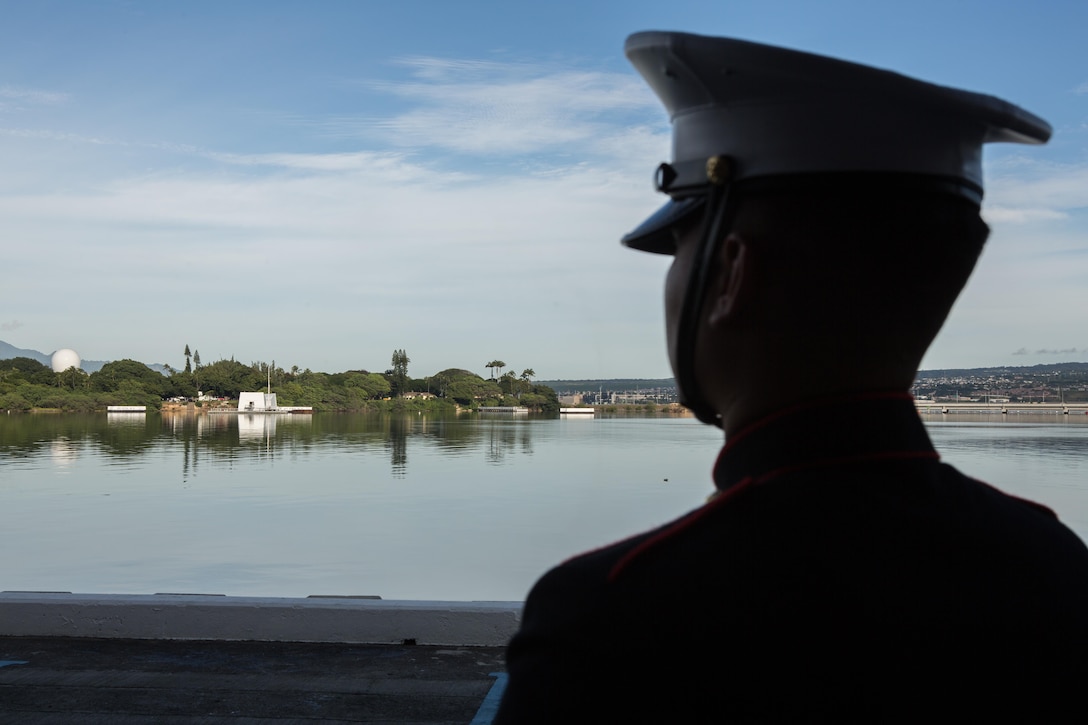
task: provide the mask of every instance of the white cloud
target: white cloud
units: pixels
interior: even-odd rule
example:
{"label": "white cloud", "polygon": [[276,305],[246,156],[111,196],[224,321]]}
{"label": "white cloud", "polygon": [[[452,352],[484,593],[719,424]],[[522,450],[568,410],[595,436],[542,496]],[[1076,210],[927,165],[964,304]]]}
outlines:
{"label": "white cloud", "polygon": [[1075,164],[1031,161],[1023,157],[1012,157],[995,163],[987,167],[985,214],[992,221],[1015,223],[1066,219],[1071,212],[1088,208],[1088,163]]}
{"label": "white cloud", "polygon": [[51,141],[72,142],[99,145],[127,145],[122,142],[79,134],[59,132],[43,129],[11,128],[0,128],[0,135],[16,138],[30,139]]}
{"label": "white cloud", "polygon": [[599,153],[596,144],[608,134],[625,113],[653,109],[665,120],[649,90],[630,74],[579,71],[533,66],[411,57],[400,62],[412,72],[411,81],[367,83],[368,88],[409,102],[414,108],[385,118],[369,116],[344,116],[323,122],[326,131],[344,137],[378,136],[395,145],[418,148],[439,148],[466,154],[531,156],[544,153],[560,153],[576,156]]}
{"label": "white cloud", "polygon": [[0,86],[0,109],[10,110],[28,105],[57,105],[65,102],[69,99],[69,95],[64,93],[20,88],[9,86]]}
{"label": "white cloud", "polygon": [[991,223],[1009,223],[1020,224],[1038,221],[1059,220],[1068,218],[1068,214],[1059,210],[1043,208],[1007,207],[996,204],[987,203],[984,215],[987,221]]}
{"label": "white cloud", "polygon": [[[417,163],[411,162],[405,152],[291,153],[245,154],[193,151],[197,155],[231,165],[320,173],[360,173],[380,177],[384,182],[394,181],[400,183],[412,182],[431,176],[432,172]],[[447,173],[444,177],[463,179],[471,178],[467,174]]]}

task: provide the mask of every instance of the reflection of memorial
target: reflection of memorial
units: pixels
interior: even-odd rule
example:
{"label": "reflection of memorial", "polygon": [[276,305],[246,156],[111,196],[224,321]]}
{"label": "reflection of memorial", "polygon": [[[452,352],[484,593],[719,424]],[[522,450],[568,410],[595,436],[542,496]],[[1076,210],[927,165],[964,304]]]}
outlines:
{"label": "reflection of memorial", "polygon": [[[228,418],[237,421],[238,439],[239,445],[248,447],[254,443],[262,444],[263,454],[272,455],[275,451],[277,441],[277,427],[291,429],[292,435],[303,428],[310,428],[312,419],[310,416],[286,415],[272,415],[257,413],[239,413]],[[286,432],[281,429],[280,433]]]}
{"label": "reflection of memorial", "polygon": [[312,416],[304,415],[231,414],[210,415],[187,411],[183,413],[164,413],[162,417],[162,428],[181,444],[183,481],[196,474],[201,458],[212,460],[235,457],[241,446],[251,450],[254,444],[259,445],[262,453],[272,454],[278,443],[290,445],[304,431],[308,432],[312,425]]}
{"label": "reflection of memorial", "polygon": [[275,435],[278,416],[239,413],[237,416],[239,437],[240,441],[269,438]]}

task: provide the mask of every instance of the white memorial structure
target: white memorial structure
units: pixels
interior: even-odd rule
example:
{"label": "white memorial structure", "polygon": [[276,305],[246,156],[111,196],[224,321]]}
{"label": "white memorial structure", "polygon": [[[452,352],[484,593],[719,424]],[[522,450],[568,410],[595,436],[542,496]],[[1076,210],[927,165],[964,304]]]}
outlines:
{"label": "white memorial structure", "polygon": [[240,392],[239,397],[238,412],[275,412],[278,410],[276,393],[252,392]]}

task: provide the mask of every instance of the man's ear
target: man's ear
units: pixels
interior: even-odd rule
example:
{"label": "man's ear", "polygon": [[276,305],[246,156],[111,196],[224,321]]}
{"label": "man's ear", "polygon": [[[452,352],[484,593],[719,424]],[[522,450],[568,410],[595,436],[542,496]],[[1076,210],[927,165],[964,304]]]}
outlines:
{"label": "man's ear", "polygon": [[708,310],[707,317],[708,323],[713,326],[732,320],[737,314],[748,294],[753,281],[752,254],[749,243],[741,234],[731,233],[724,241],[717,257],[717,269],[708,288],[708,296],[706,302]]}

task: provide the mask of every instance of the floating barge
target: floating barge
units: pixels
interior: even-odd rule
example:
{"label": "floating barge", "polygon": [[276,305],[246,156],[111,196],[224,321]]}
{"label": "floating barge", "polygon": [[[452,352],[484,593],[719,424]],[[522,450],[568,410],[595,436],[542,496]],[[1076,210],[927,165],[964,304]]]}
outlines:
{"label": "floating barge", "polygon": [[561,407],[559,411],[561,415],[590,416],[595,415],[596,411],[594,407]]}

